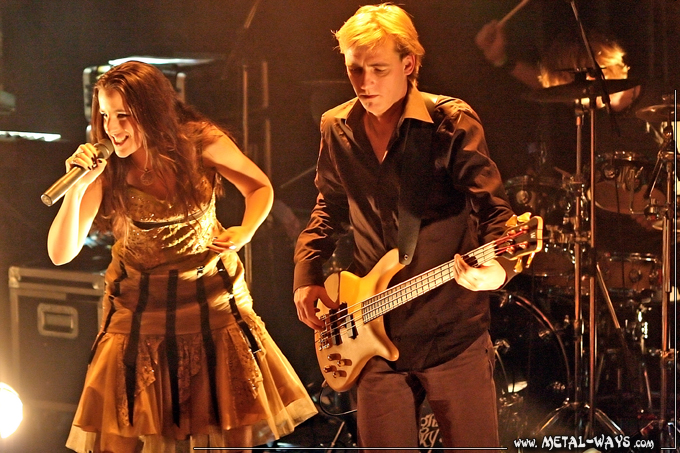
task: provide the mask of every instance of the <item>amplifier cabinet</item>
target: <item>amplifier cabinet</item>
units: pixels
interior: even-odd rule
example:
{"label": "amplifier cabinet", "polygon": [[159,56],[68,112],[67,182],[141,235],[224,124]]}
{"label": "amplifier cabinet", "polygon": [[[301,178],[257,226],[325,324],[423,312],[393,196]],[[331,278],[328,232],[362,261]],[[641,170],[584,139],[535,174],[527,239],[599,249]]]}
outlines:
{"label": "amplifier cabinet", "polygon": [[13,387],[18,391],[22,399],[30,404],[60,410],[74,410],[80,397],[91,349],[101,321],[101,301],[105,286],[103,274],[52,269],[38,269],[13,266],[9,268],[9,283],[11,322],[12,366]]}
{"label": "amplifier cabinet", "polygon": [[83,71],[84,112],[86,121],[90,122],[91,116],[93,88],[98,78],[114,66],[126,61],[134,60],[146,62],[158,68],[172,84],[179,99],[195,107],[203,114],[213,120],[219,121],[238,113],[230,110],[229,106],[240,106],[238,95],[237,86],[231,79],[231,73],[228,81],[225,71],[228,66],[224,56],[219,53],[186,58],[168,58],[145,56],[133,56],[109,61],[108,64],[86,67]]}

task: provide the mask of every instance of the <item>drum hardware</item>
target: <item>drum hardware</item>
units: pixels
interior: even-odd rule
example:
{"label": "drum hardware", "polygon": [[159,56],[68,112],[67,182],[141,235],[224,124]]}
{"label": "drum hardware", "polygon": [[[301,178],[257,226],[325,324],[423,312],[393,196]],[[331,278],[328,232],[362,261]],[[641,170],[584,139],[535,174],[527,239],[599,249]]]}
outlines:
{"label": "drum hardware", "polygon": [[526,413],[525,400],[521,393],[521,389],[513,384],[510,384],[511,380],[509,372],[506,368],[502,357],[509,352],[511,346],[508,340],[503,338],[494,341],[496,372],[502,376],[500,380],[502,384],[500,387],[500,393],[497,397],[498,415],[499,421],[502,421],[503,433],[508,435],[503,437],[516,438],[522,435],[525,431],[527,423],[524,414]]}
{"label": "drum hardware", "polygon": [[[576,79],[574,83],[542,90],[535,98],[541,102],[563,102],[567,96],[575,106],[576,138],[576,172],[571,179],[571,186],[574,194],[575,206],[573,223],[574,231],[574,326],[573,330],[574,338],[573,398],[567,400],[559,407],[549,414],[534,433],[536,435],[546,435],[555,429],[567,427],[574,431],[569,434],[593,437],[596,433],[595,424],[599,424],[600,430],[597,434],[623,435],[623,431],[602,411],[595,407],[595,386],[593,382],[596,375],[597,335],[596,286],[603,294],[618,332],[622,332],[611,300],[607,291],[601,271],[597,264],[596,239],[595,203],[582,195],[586,192],[586,179],[583,174],[582,151],[582,137],[583,121],[591,106],[596,106],[596,97],[603,95],[603,99],[608,105],[608,94],[605,90],[604,80],[590,81]],[[584,347],[584,320],[581,302],[583,275],[588,282],[589,312],[588,325],[589,343],[588,347],[589,359],[587,376],[582,367],[585,356]],[[590,199],[597,200],[597,189],[595,181],[596,156],[595,151],[595,117],[590,114]],[[624,91],[637,85],[635,81],[626,80],[620,81],[607,80],[607,88],[611,87],[612,92]],[[585,228],[584,212],[590,212],[590,229]],[[586,384],[588,388],[587,403],[583,399],[583,391]],[[590,99],[586,106],[581,101],[584,97]],[[594,62],[594,56],[590,55],[594,67],[598,66]],[[578,15],[573,1],[574,14]],[[618,336],[623,339],[623,332]],[[589,206],[589,210],[583,208]]]}
{"label": "drum hardware", "polygon": [[[599,355],[596,373],[594,381],[594,385],[598,392],[601,390],[601,383],[605,368],[605,363],[607,360],[615,362],[620,352],[619,348],[611,347],[613,348],[607,348]],[[617,366],[615,370],[616,374],[615,378],[616,380],[616,385],[614,397],[617,398],[621,398],[621,396],[624,392],[624,386],[623,371],[621,366]],[[636,393],[635,396],[639,396]]]}
{"label": "drum hardware", "polygon": [[[645,195],[649,197],[663,170],[665,170],[667,202],[660,202],[656,199],[650,199],[650,205],[645,211],[651,218],[662,220],[662,260],[661,325],[661,347],[659,352],[660,364],[660,407],[657,420],[653,421],[659,432],[659,445],[664,446],[672,446],[677,440],[677,427],[672,419],[668,420],[668,376],[670,363],[675,363],[676,351],[670,348],[669,323],[669,311],[671,295],[673,288],[671,281],[674,263],[671,263],[671,245],[678,226],[675,217],[677,196],[675,192],[677,188],[677,175],[674,170],[674,161],[677,157],[673,128],[669,124],[663,129],[664,141],[659,150],[650,185]],[[638,117],[659,113],[661,110],[670,124],[675,113],[675,106],[665,105],[661,108],[657,107],[638,110]]]}
{"label": "drum hardware", "polygon": [[525,415],[526,411],[524,402],[524,398],[517,393],[509,393],[498,398],[498,415],[499,421],[502,421],[502,428],[501,438],[507,437],[510,440],[518,438],[526,429]]}
{"label": "drum hardware", "polygon": [[[602,289],[602,294],[606,302],[606,305],[609,310],[611,318],[613,322],[618,341],[620,344],[625,368],[634,388],[638,386],[638,375],[636,371],[636,365],[633,360],[632,354],[628,347],[625,335],[625,331],[621,326],[618,320],[618,316],[613,303],[607,290],[607,285],[603,276],[599,263],[596,263],[596,275],[599,285]],[[598,387],[600,372],[598,371],[594,376],[595,381],[593,385],[596,391]],[[639,409],[642,406],[637,393],[636,395],[636,405]],[[621,378],[619,376],[619,382],[617,386],[617,390],[622,390]],[[605,355],[600,356],[604,360]]]}

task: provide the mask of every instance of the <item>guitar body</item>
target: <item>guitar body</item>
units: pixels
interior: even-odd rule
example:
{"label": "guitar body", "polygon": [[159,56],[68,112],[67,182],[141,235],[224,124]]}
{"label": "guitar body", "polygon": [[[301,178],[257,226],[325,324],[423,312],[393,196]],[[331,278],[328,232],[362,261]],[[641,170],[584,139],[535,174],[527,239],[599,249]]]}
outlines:
{"label": "guitar body", "polygon": [[[318,363],[329,386],[339,392],[348,390],[357,378],[366,362],[376,355],[391,361],[396,360],[400,353],[387,336],[382,316],[363,324],[364,315],[360,302],[365,300],[385,290],[393,276],[404,267],[398,261],[398,250],[394,249],[384,255],[366,276],[360,277],[346,271],[333,274],[325,280],[325,287],[331,299],[350,307],[349,314],[354,322],[356,336],[341,335],[337,342],[330,338],[328,344],[323,341],[322,332],[315,331],[315,341]],[[320,315],[329,315],[329,309],[323,304],[319,303]]]}

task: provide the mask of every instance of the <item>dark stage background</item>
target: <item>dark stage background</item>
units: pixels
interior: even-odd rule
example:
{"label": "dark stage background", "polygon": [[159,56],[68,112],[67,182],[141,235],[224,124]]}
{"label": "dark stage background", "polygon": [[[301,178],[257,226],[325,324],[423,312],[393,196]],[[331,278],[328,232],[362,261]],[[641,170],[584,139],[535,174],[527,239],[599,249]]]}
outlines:
{"label": "dark stage background", "polygon": [[[8,266],[55,268],[47,261],[45,245],[48,226],[57,209],[43,206],[38,197],[63,171],[63,162],[84,139],[87,123],[84,113],[83,70],[117,58],[139,55],[163,57],[221,55],[210,82],[189,74],[187,83],[215,84],[203,91],[197,85],[192,99],[230,128],[240,143],[244,138],[241,116],[243,65],[248,65],[250,94],[249,155],[264,167],[264,119],[271,121],[271,176],[280,210],[260,230],[253,243],[253,289],[255,308],[306,384],[320,381],[312,350],[311,331],[298,322],[292,300],[292,257],[294,237],[312,208],[315,195],[312,172],[318,149],[318,121],[322,111],[353,96],[332,35],[362,2],[343,0],[261,0],[247,29],[247,16],[257,2],[236,0],[218,2],[205,0],[148,1],[42,0],[0,2],[2,23],[2,54],[0,76],[3,90],[16,96],[16,111],[0,116],[0,130],[60,133],[63,139],[58,143],[0,140],[0,334],[0,344],[9,345],[9,309],[6,277]],[[399,2],[412,14],[426,52],[419,88],[465,99],[482,117],[491,153],[505,179],[524,174],[531,159],[529,153],[544,109],[520,97],[528,89],[485,61],[474,43],[474,36],[486,22],[503,17],[518,2],[505,0],[410,0]],[[680,2],[672,0],[593,0],[576,2],[586,27],[617,37],[627,51],[632,77],[653,80],[669,91],[680,86]],[[561,30],[576,27],[569,1],[533,0],[508,23],[511,56],[535,61],[539,49]],[[94,272],[104,268],[96,250],[88,250],[69,268]],[[269,108],[262,109],[262,61],[268,66]],[[223,201],[224,222],[239,218],[240,203]],[[0,379],[8,369],[7,347],[0,349]],[[571,121],[553,126],[571,131]]]}

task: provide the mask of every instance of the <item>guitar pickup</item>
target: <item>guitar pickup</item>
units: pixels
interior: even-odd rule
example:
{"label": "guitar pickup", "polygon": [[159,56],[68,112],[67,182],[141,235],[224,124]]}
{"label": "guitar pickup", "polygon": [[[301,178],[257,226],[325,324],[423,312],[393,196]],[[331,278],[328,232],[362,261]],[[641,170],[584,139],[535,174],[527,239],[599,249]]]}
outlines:
{"label": "guitar pickup", "polygon": [[318,340],[319,344],[318,346],[320,351],[326,349],[330,348],[329,334],[330,330],[329,321],[327,315],[323,315],[320,319],[324,324],[323,330],[319,332],[319,336]]}
{"label": "guitar pickup", "polygon": [[321,351],[330,347],[330,345],[327,338],[323,336],[322,335],[319,339],[319,347],[318,345],[319,351]]}
{"label": "guitar pickup", "polygon": [[342,330],[341,326],[344,324],[338,322],[339,317],[339,313],[346,312],[347,305],[343,302],[337,309],[333,309],[329,310],[328,317],[330,342],[333,346],[337,346],[342,344]]}
{"label": "guitar pickup", "polygon": [[353,314],[348,314],[347,317],[347,321],[345,326],[347,330],[349,338],[354,339],[358,336],[358,332],[356,326],[353,316]]}

